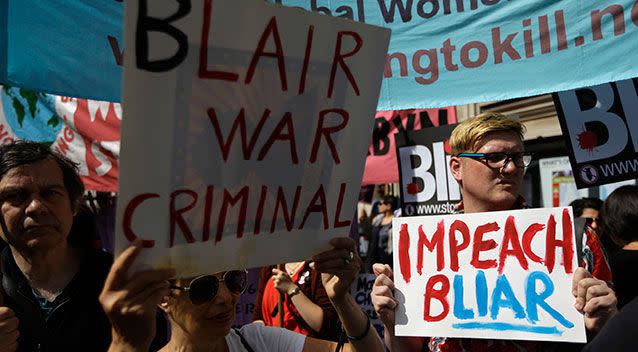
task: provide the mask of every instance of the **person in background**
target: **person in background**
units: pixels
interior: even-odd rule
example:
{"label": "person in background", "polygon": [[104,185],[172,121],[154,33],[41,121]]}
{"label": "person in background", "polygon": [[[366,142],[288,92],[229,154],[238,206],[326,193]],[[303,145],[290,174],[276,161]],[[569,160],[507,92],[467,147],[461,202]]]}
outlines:
{"label": "person in background", "polygon": [[[154,312],[158,304],[167,313],[171,326],[171,339],[162,351],[196,351],[219,352],[255,351],[284,352],[333,352],[339,347],[337,343],[308,337],[282,328],[268,327],[258,323],[248,324],[237,330],[231,329],[235,312],[235,305],[246,286],[244,270],[237,270],[205,275],[187,279],[170,280],[175,274],[175,269],[157,269],[128,274],[133,263],[142,250],[139,241],[124,251],[116,260],[110,272],[99,299],[112,325],[113,340],[109,352],[145,351],[155,333]],[[328,297],[335,308],[350,343],[344,345],[342,351],[384,352],[383,344],[367,316],[355,302],[349,291],[351,284],[358,276],[362,263],[357,255],[355,241],[349,238],[333,238],[330,243],[333,248],[312,257],[310,266],[319,272]]]}
{"label": "person in background", "polygon": [[[456,207],[458,213],[473,213],[521,209],[526,208],[525,200],[520,196],[525,170],[531,161],[532,155],[524,151],[523,140],[525,129],[520,122],[497,113],[484,113],[460,123],[453,131],[449,143],[453,154],[450,160],[450,172],[459,184],[463,200]],[[435,352],[460,351],[524,351],[553,350],[564,351],[570,348],[579,349],[578,345],[553,344],[530,341],[514,341],[479,339],[459,339],[439,337],[426,338],[398,337],[394,335],[394,314],[397,304],[393,291],[394,286],[392,269],[387,265],[375,264],[373,269],[377,277],[373,286],[371,297],[375,310],[383,322],[386,330],[386,344],[393,352],[430,350]],[[612,289],[607,285],[606,281],[595,278],[583,268],[578,268],[574,275],[572,291],[576,301],[575,308],[585,315],[586,330],[595,334],[616,312],[616,298]]]}
{"label": "person in background", "polygon": [[611,269],[614,282],[614,288],[618,297],[618,308],[621,309],[638,295],[638,185],[626,185],[617,189],[608,196],[601,209],[601,229],[620,249],[611,253],[610,258]]}
{"label": "person in background", "polygon": [[573,208],[574,216],[579,217],[590,219],[592,219],[588,222],[588,226],[592,228],[593,230],[597,230],[599,223],[599,212],[601,208],[603,203],[600,199],[596,198],[581,198],[573,201],[568,205]]}
{"label": "person in background", "polygon": [[392,265],[392,221],[394,212],[396,209],[397,199],[393,196],[384,196],[379,203],[379,213],[372,221],[371,231],[369,241],[366,263],[366,268],[367,272],[372,272],[372,263],[379,263]]}
{"label": "person in background", "polygon": [[358,220],[358,226],[357,230],[359,237],[359,254],[364,262],[367,262],[367,258],[369,245],[370,236],[372,231],[372,225],[370,217],[368,215],[367,210],[363,209],[360,216]]}
{"label": "person in background", "polygon": [[[582,249],[581,253],[582,261],[581,265],[595,277],[608,282],[612,282],[612,275],[607,256],[611,247],[605,244],[604,238],[599,230],[600,224],[599,212],[602,206],[602,201],[597,198],[581,198],[571,202],[568,206],[572,206],[575,217],[585,219],[585,226],[582,232],[578,233],[576,238],[581,240],[580,243]],[[579,232],[579,227],[575,229]],[[606,242],[611,243],[611,239]]]}
{"label": "person in background", "polygon": [[374,195],[372,202],[370,217],[374,218],[380,213],[379,206],[382,201],[387,194],[386,188],[386,184],[379,184],[381,185],[376,185]]}
{"label": "person in background", "polygon": [[[258,288],[258,294],[252,320],[262,322],[267,326],[278,326],[283,313],[283,328],[308,336],[326,340],[338,341],[341,331],[337,313],[331,303],[321,282],[321,275],[310,267],[310,262],[305,261],[284,264],[281,271],[277,266],[264,267],[261,272]],[[278,309],[279,295],[283,295],[282,312]]]}

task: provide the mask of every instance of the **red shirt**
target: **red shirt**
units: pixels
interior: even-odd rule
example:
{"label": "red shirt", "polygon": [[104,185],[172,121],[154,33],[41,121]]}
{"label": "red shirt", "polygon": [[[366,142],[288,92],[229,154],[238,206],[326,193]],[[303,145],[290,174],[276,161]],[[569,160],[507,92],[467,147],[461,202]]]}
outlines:
{"label": "red shirt", "polygon": [[[306,335],[312,335],[311,331],[305,325],[299,324],[296,318],[300,316],[299,313],[288,295],[284,295],[283,312],[278,311],[279,292],[274,286],[272,278],[270,278],[265,284],[262,302],[262,315],[265,325],[270,326],[279,326],[279,316],[283,313],[284,328]],[[304,263],[291,277],[293,283],[298,283],[300,279],[301,274],[309,272],[307,270],[303,270],[307,263]],[[273,315],[274,311],[278,314]]]}

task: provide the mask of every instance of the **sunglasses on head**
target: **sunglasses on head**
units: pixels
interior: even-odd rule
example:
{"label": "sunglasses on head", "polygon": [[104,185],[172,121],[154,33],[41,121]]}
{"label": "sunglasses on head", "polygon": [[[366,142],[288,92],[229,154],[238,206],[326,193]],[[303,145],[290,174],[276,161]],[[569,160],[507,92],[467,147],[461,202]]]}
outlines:
{"label": "sunglasses on head", "polygon": [[[188,292],[190,301],[196,305],[205,303],[213,300],[219,291],[220,279],[213,275],[205,275],[193,279],[187,287],[182,287],[174,285],[169,286],[172,289],[176,289],[182,291]],[[230,292],[236,294],[240,294],[245,291],[247,284],[247,271],[243,270],[226,271],[222,276],[222,280]]]}

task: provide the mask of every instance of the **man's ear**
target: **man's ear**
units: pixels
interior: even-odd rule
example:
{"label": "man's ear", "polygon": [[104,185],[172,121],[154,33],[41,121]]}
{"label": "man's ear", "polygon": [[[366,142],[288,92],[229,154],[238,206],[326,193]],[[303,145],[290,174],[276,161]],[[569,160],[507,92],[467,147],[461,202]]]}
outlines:
{"label": "man's ear", "polygon": [[456,156],[452,156],[450,159],[450,171],[455,180],[460,184],[461,184],[462,180],[462,159]]}

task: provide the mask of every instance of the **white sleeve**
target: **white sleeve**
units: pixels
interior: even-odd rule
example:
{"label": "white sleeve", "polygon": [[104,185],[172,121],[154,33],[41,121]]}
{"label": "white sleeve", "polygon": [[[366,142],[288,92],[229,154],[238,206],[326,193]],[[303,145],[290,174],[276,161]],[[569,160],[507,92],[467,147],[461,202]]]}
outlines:
{"label": "white sleeve", "polygon": [[306,336],[289,330],[277,327],[269,327],[259,323],[252,323],[242,327],[240,331],[247,341],[255,351],[289,352],[302,352],[305,342]]}

